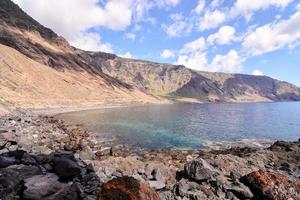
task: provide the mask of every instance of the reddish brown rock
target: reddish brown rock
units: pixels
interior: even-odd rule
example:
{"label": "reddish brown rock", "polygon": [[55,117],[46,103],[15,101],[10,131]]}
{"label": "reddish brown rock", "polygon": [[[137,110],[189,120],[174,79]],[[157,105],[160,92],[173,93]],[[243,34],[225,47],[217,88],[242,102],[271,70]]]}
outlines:
{"label": "reddish brown rock", "polygon": [[255,195],[255,196],[259,197],[263,199],[277,200],[296,199],[300,199],[300,186],[299,184],[288,179],[284,176],[279,174],[268,172],[261,170],[250,173],[242,178],[242,181],[249,187]]}
{"label": "reddish brown rock", "polygon": [[116,178],[104,184],[101,189],[102,189],[100,194],[98,198],[98,200],[130,200],[160,200],[160,198],[158,194],[152,189],[139,181],[131,177],[125,177]]}

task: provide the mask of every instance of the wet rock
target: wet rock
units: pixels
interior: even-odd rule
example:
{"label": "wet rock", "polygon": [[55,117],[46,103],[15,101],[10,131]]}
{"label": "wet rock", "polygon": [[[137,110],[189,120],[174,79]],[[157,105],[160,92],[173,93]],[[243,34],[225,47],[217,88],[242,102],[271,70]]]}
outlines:
{"label": "wet rock", "polygon": [[241,178],[241,181],[251,189],[255,196],[260,198],[263,199],[278,200],[293,199],[300,199],[300,184],[292,181],[288,179],[282,175],[275,173],[268,172],[261,170],[259,170],[251,173]]}
{"label": "wet rock", "polygon": [[78,196],[76,190],[74,189],[69,185],[58,181],[58,177],[54,174],[48,174],[46,175],[39,175],[31,177],[25,180],[24,186],[26,188],[23,194],[23,198],[25,199],[36,200],[44,199],[45,200],[55,200],[74,199],[74,200],[78,199]]}
{"label": "wet rock", "polygon": [[62,179],[65,180],[69,180],[80,175],[81,169],[79,165],[74,161],[66,157],[54,157],[53,161],[54,163],[54,170],[57,175]]}
{"label": "wet rock", "polygon": [[155,191],[139,181],[131,177],[125,177],[127,176],[124,177],[116,178],[106,183],[102,186],[102,189],[100,194],[98,198],[98,200],[121,200],[119,199],[126,200],[160,200],[159,196]]}
{"label": "wet rock", "polygon": [[13,157],[8,157],[0,155],[0,168],[4,168],[14,164],[16,164],[17,160]]}
{"label": "wet rock", "polygon": [[218,174],[218,171],[211,165],[206,161],[200,158],[197,159],[187,163],[184,167],[185,174],[186,174],[188,178],[192,180],[201,181],[209,179],[215,175]]}

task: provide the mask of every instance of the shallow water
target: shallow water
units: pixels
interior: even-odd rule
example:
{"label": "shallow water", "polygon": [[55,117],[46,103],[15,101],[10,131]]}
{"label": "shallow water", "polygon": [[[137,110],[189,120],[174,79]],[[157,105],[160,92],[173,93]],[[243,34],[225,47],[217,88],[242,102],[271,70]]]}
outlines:
{"label": "shallow water", "polygon": [[244,143],[256,141],[283,140],[298,140],[300,137],[300,102],[281,102],[279,103],[258,103],[236,104],[183,104],[143,106],[131,107],[113,108],[67,113],[59,115],[59,117],[72,123],[80,124],[88,130],[94,132],[99,140],[112,140],[116,144],[130,144],[134,146],[151,149],[160,148],[202,148],[206,145],[215,143],[219,144],[225,141],[243,141]]}

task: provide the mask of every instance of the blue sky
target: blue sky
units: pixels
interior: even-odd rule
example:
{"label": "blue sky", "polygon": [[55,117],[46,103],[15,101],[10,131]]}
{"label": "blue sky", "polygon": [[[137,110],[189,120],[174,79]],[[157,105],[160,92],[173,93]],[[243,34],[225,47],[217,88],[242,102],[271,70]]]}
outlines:
{"label": "blue sky", "polygon": [[300,86],[300,0],[294,0],[153,0],[62,0],[58,1],[42,0],[13,0],[29,14],[44,25],[49,27],[66,38],[74,46],[87,50],[112,52],[120,56],[166,63],[181,64],[196,70],[211,71],[218,71],[230,73],[241,73],[270,76],[282,80],[288,81]]}

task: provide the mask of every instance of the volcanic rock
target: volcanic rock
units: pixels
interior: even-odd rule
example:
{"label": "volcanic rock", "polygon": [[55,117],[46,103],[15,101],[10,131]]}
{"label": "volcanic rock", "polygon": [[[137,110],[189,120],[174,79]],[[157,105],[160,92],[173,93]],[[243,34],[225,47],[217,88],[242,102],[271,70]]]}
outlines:
{"label": "volcanic rock", "polygon": [[69,185],[64,183],[59,182],[57,176],[53,174],[48,174],[46,175],[39,175],[31,177],[27,179],[25,179],[25,183],[24,185],[26,189],[25,190],[23,194],[23,198],[25,199],[32,200],[65,200],[69,199],[70,200],[74,200],[78,199],[78,196],[76,190]]}
{"label": "volcanic rock", "polygon": [[121,178],[116,178],[106,183],[102,186],[102,190],[98,199],[99,200],[121,200],[119,199],[126,200],[160,200],[160,198],[158,194],[152,189],[139,181],[131,177],[119,177]]}
{"label": "volcanic rock", "polygon": [[241,179],[245,184],[245,185],[249,186],[252,191],[255,195],[256,196],[261,198],[262,199],[278,200],[295,199],[300,199],[300,184],[292,181],[288,179],[282,175],[275,173],[260,170],[251,173],[245,176]]}
{"label": "volcanic rock", "polygon": [[211,178],[215,175],[218,174],[218,171],[211,165],[206,161],[200,158],[199,158],[187,163],[184,167],[184,170],[188,178],[192,180],[201,181],[206,180]]}
{"label": "volcanic rock", "polygon": [[66,180],[64,179],[69,180],[80,175],[81,169],[79,165],[77,163],[70,159],[66,157],[56,157],[53,159],[54,163],[54,171],[61,179]]}

